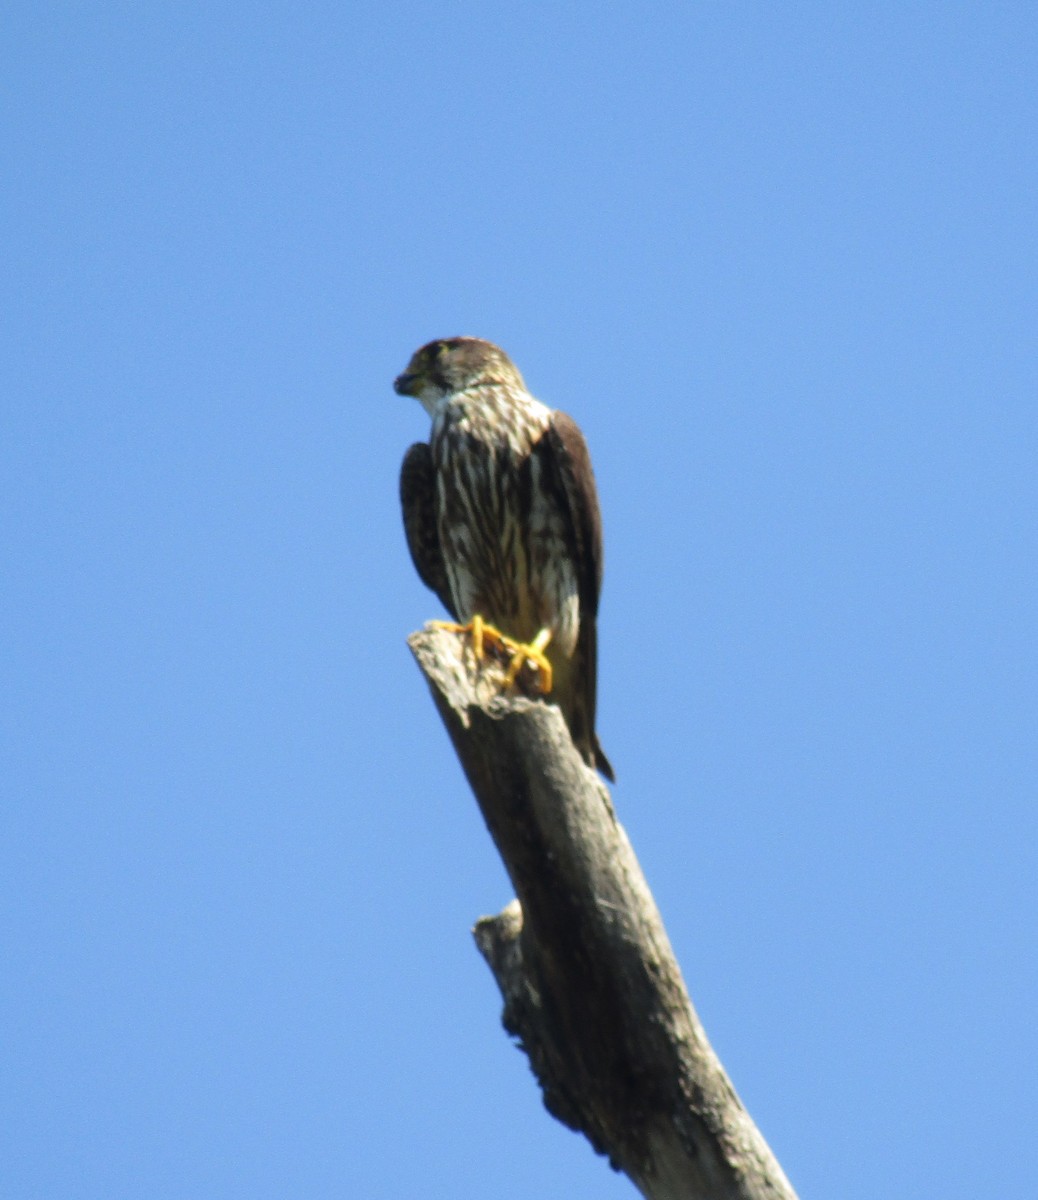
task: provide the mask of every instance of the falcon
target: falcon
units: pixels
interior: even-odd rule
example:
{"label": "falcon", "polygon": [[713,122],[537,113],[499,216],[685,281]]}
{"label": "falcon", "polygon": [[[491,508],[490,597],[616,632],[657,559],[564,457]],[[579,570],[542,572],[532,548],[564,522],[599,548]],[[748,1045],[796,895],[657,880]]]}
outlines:
{"label": "falcon", "polygon": [[477,660],[489,643],[506,653],[510,663],[504,682],[509,687],[525,672],[535,671],[539,689],[561,708],[575,746],[586,762],[612,781],[615,776],[595,734],[597,647],[596,621],[603,566],[601,520],[590,458],[584,437],[573,419],[533,398],[506,352],[489,342],[468,336],[430,342],[417,351],[393,386],[398,394],[416,397],[433,420],[430,440],[409,447],[401,467],[400,490],[407,543],[417,572],[455,620],[450,627],[471,636]]}

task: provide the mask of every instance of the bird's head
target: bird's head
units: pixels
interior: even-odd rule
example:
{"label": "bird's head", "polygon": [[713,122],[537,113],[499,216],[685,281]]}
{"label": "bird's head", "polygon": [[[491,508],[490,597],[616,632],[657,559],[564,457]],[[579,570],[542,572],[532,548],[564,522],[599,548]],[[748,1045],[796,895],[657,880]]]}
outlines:
{"label": "bird's head", "polygon": [[525,385],[518,370],[504,351],[492,343],[472,337],[458,337],[430,342],[414,353],[404,373],[395,379],[394,388],[398,394],[417,397],[431,415],[444,397],[475,387],[490,385],[502,385],[525,390]]}

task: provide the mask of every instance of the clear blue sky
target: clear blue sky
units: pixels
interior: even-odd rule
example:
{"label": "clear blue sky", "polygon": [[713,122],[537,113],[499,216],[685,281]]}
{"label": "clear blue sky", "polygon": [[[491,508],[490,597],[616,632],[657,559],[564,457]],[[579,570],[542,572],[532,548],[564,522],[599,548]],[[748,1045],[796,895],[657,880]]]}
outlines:
{"label": "clear blue sky", "polygon": [[1036,667],[1038,16],[1033,4],[375,4],[9,5],[2,45],[0,480],[3,521],[0,1194],[12,1200],[632,1197],[634,1189],[545,1113],[524,1061],[499,1029],[500,998],[467,930],[512,894],[403,639],[439,609],[408,563],[397,509],[397,464],[428,419],[390,386],[415,347],[432,337],[476,333],[509,349],[536,394],[577,416],[593,448],[607,535],[600,638],[600,736],[620,775],[614,799],[653,887],[700,1014],[741,1095],[803,1198],[1035,1196],[1038,881]]}

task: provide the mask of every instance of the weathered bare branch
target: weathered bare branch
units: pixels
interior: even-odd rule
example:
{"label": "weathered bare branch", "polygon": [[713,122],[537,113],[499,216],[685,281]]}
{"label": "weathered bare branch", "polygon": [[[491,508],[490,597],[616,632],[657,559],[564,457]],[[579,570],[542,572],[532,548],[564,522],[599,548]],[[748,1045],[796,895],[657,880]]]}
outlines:
{"label": "weathered bare branch", "polygon": [[561,1122],[582,1133],[651,1200],[796,1200],[790,1184],[736,1095],[695,1014],[651,893],[603,784],[576,753],[559,710],[538,700],[500,695],[498,669],[490,662],[476,669],[460,637],[429,626],[409,639],[518,896],[500,915],[479,920],[474,936],[502,991],[505,1028],[520,1040],[542,1088],[545,1105]]}

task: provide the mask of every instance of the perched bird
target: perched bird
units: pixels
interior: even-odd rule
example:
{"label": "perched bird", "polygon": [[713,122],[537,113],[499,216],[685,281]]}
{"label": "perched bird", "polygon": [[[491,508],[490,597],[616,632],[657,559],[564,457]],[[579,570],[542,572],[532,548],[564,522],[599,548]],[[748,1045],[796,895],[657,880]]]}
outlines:
{"label": "perched bird", "polygon": [[407,544],[419,576],[472,638],[478,658],[487,639],[504,647],[512,660],[506,680],[509,685],[528,662],[537,666],[540,688],[560,707],[574,743],[586,762],[611,780],[614,774],[595,734],[597,647],[596,621],[603,565],[601,522],[591,462],[583,435],[572,419],[531,397],[517,368],[500,348],[479,338],[459,337],[430,342],[417,351],[393,386],[399,394],[417,397],[432,418],[431,440],[410,446],[401,465],[400,490]]}

